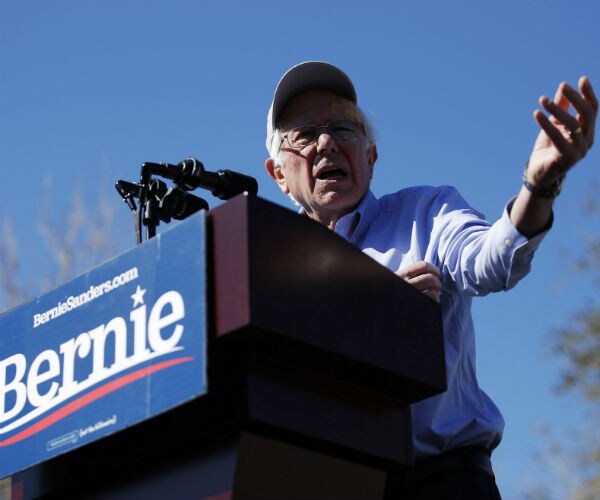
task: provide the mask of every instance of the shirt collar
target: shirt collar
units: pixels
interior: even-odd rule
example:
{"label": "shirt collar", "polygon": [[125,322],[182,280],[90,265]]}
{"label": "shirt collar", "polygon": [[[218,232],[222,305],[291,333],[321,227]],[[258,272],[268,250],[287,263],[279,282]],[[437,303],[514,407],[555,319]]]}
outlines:
{"label": "shirt collar", "polygon": [[366,233],[369,227],[379,212],[379,202],[370,189],[363,198],[356,209],[338,220],[334,229],[335,233],[341,236],[347,240],[354,243],[360,240]]}

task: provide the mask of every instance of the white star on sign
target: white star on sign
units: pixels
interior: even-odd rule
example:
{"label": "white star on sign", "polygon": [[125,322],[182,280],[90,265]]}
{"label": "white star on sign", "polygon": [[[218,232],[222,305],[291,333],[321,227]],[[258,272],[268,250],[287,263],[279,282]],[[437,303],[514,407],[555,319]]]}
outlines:
{"label": "white star on sign", "polygon": [[146,289],[141,289],[141,288],[138,284],[136,291],[131,297],[132,298],[134,302],[132,307],[135,308],[138,304],[143,306],[144,302],[143,298],[145,293],[146,293]]}

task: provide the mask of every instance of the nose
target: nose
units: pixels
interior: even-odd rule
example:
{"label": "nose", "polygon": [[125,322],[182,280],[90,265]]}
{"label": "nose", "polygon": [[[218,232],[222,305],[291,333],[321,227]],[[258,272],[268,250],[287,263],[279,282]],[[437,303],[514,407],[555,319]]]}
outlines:
{"label": "nose", "polygon": [[318,131],[318,135],[316,143],[317,147],[317,152],[320,153],[323,151],[335,151],[337,148],[337,142],[332,136],[327,128],[323,127]]}

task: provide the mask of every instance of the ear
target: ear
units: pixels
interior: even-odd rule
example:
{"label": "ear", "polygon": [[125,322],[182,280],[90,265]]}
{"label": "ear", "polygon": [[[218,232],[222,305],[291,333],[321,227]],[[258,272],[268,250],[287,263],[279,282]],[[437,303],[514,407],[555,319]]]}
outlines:
{"label": "ear", "polygon": [[290,191],[288,187],[286,182],[285,177],[283,170],[272,158],[268,158],[265,162],[265,166],[268,173],[270,177],[276,181],[279,187],[283,193],[287,195]]}
{"label": "ear", "polygon": [[374,165],[378,158],[377,146],[373,143],[371,143],[368,148],[367,155],[368,162],[370,167],[370,171],[371,177],[371,179],[373,175]]}

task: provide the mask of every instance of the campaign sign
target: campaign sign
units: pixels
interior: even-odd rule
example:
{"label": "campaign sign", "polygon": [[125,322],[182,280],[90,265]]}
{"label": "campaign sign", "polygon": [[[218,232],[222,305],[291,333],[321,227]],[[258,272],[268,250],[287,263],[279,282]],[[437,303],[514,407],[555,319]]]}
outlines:
{"label": "campaign sign", "polygon": [[172,408],[207,392],[206,359],[205,285],[205,212],[200,212],[135,248],[44,295],[0,317],[0,478],[101,438]]}

